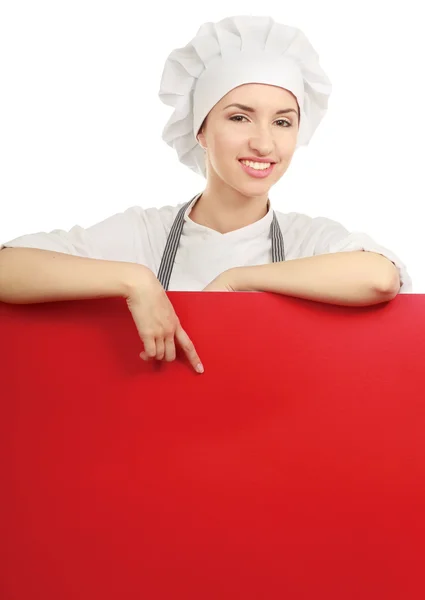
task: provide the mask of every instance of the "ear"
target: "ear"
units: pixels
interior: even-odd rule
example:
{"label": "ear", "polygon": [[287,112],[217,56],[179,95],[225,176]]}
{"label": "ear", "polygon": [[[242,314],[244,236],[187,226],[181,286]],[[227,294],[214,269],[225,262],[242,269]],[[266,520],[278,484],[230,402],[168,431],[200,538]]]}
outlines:
{"label": "ear", "polygon": [[203,129],[201,129],[198,134],[197,137],[198,142],[205,151],[207,146],[206,144],[206,141],[205,136],[203,132]]}

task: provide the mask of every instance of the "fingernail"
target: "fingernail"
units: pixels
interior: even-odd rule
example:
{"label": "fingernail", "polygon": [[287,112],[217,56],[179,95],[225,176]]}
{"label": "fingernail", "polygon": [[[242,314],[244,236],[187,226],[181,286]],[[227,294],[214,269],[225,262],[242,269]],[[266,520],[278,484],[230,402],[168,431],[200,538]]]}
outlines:
{"label": "fingernail", "polygon": [[204,373],[204,368],[202,364],[200,363],[199,363],[196,368],[197,372],[202,373]]}

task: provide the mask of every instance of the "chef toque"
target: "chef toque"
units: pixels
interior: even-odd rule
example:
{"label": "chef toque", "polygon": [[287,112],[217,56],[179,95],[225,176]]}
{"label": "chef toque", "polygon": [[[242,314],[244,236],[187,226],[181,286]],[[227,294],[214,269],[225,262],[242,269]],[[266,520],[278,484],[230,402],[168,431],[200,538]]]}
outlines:
{"label": "chef toque", "polygon": [[300,111],[300,122],[296,147],[307,145],[326,112],[331,91],[331,82],[319,64],[318,55],[304,34],[297,28],[277,23],[271,17],[249,16],[235,16],[226,18],[216,23],[208,22],[201,26],[196,36],[184,47],[173,50],[166,60],[160,86],[159,97],[164,104],[173,106],[174,110],[163,131],[162,139],[177,152],[179,160],[195,172],[206,177],[205,152],[196,137],[205,118],[213,107],[232,89],[246,83],[259,83],[277,86],[289,90],[297,99]]}

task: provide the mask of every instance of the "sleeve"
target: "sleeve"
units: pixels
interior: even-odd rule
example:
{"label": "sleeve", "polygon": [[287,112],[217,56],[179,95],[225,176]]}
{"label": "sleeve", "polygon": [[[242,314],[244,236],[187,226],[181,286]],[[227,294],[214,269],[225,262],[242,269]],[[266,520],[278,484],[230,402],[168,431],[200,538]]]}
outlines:
{"label": "sleeve", "polygon": [[57,229],[47,232],[41,232],[24,235],[4,243],[0,244],[0,250],[6,247],[22,247],[49,250],[77,256],[108,260],[136,262],[136,254],[135,247],[137,232],[137,225],[140,221],[134,211],[136,207],[132,207],[122,212],[114,215],[86,229],[77,224],[68,231]]}
{"label": "sleeve", "polygon": [[397,267],[399,272],[401,285],[399,293],[413,293],[412,280],[407,271],[406,265],[402,261],[395,253],[377,243],[367,234],[360,232],[350,232],[341,224],[333,220],[321,217],[313,218],[313,241],[314,249],[313,254],[318,255],[322,254],[363,250],[377,253],[386,257]]}

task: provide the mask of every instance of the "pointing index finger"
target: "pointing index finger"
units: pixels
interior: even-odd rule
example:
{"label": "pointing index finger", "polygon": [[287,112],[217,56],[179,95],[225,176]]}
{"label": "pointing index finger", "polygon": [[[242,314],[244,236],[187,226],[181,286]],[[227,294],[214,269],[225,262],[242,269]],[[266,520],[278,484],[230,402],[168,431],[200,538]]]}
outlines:
{"label": "pointing index finger", "polygon": [[184,351],[196,372],[203,373],[204,369],[202,363],[193,343],[190,339],[188,335],[180,325],[176,331],[176,337],[180,345]]}

